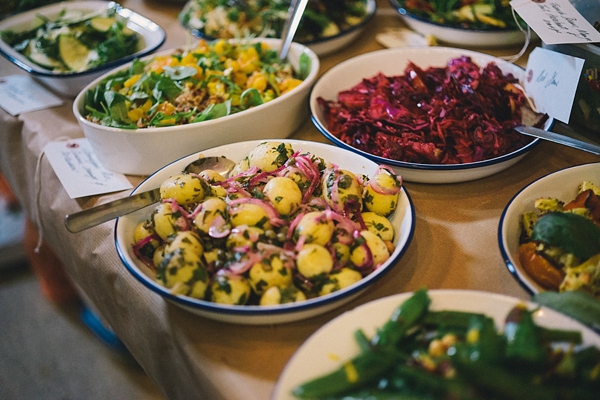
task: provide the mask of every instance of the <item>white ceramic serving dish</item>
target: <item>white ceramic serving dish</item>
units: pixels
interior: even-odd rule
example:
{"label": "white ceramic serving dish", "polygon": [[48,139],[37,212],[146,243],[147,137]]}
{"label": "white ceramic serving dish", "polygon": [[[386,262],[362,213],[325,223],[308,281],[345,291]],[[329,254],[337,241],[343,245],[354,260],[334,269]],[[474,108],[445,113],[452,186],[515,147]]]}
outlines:
{"label": "white ceramic serving dish", "polygon": [[[524,70],[514,64],[486,54],[462,49],[441,47],[416,47],[414,48],[393,48],[371,52],[346,60],[327,71],[315,84],[310,97],[310,108],[312,121],[322,134],[338,146],[361,154],[381,164],[391,165],[407,181],[426,183],[453,183],[473,180],[489,176],[512,166],[527,154],[541,139],[536,139],[524,147],[506,155],[483,161],[461,164],[424,164],[405,162],[379,157],[355,148],[343,142],[327,130],[323,111],[316,100],[321,97],[327,100],[337,100],[338,93],[351,88],[359,83],[365,78],[370,78],[379,73],[390,76],[403,74],[407,64],[411,61],[423,69],[432,66],[443,67],[451,59],[467,55],[482,68],[490,62],[495,62],[504,73],[511,73],[520,80],[524,75]],[[543,129],[549,129],[554,122],[550,117]]]}
{"label": "white ceramic serving dish", "polygon": [[6,58],[57,93],[73,99],[88,83],[110,70],[133,59],[144,56],[154,51],[163,44],[166,36],[164,30],[154,22],[114,2],[95,0],[88,1],[67,1],[53,4],[17,14],[0,21],[0,31],[10,29],[16,31],[27,30],[36,15],[42,15],[54,20],[66,7],[70,10],[81,10],[90,13],[110,8],[116,9],[118,15],[128,19],[127,27],[137,33],[141,38],[138,51],[131,55],[95,68],[80,72],[68,73],[58,73],[44,68],[32,62],[25,56],[16,51],[0,39],[0,53]]}
{"label": "white ceramic serving dish", "polygon": [[[88,121],[82,114],[85,92],[93,88],[103,79],[118,71],[114,70],[100,77],[85,87],[75,100],[73,106],[73,111],[85,135],[101,163],[108,169],[121,173],[136,175],[148,175],[170,162],[196,151],[229,143],[268,137],[284,138],[290,135],[306,121],[308,112],[306,104],[310,89],[315,81],[319,70],[319,60],[315,53],[303,45],[292,43],[288,56],[289,61],[297,69],[301,53],[307,55],[311,61],[311,67],[308,77],[298,86],[291,91],[269,102],[232,115],[192,124],[164,127],[154,127],[132,130],[109,127]],[[279,49],[281,39],[252,39],[267,43],[274,49]],[[174,53],[172,49],[157,55],[168,55]],[[129,63],[119,69],[129,68]]]}
{"label": "white ceramic serving dish", "polygon": [[[299,42],[305,45],[313,51],[320,57],[328,55],[342,49],[358,38],[362,33],[367,24],[375,14],[376,10],[376,0],[367,0],[366,13],[363,19],[360,23],[341,31],[337,34],[332,36],[317,39],[306,42]],[[188,27],[184,25],[195,36],[199,38],[204,38],[208,40],[212,40],[216,38],[205,35],[199,30]]]}
{"label": "white ceramic serving dish", "polygon": [[[307,318],[330,311],[357,297],[373,283],[384,276],[399,260],[407,248],[414,234],[415,211],[408,193],[402,189],[397,208],[390,218],[396,232],[394,241],[395,250],[387,261],[380,268],[353,285],[327,295],[301,302],[272,306],[230,306],[184,296],[171,294],[168,289],[155,282],[149,269],[137,259],[132,250],[133,238],[133,231],[137,224],[147,219],[154,208],[151,206],[117,219],[115,230],[115,241],[118,253],[126,268],[146,287],[162,296],[167,300],[193,313],[209,318],[221,321],[242,324],[272,324],[288,322]],[[225,156],[237,162],[246,156],[252,149],[265,140],[256,140],[235,143],[209,149],[180,159],[162,168],[139,185],[131,194],[156,188],[167,178],[182,171],[185,166],[200,155],[207,156]],[[373,175],[377,167],[375,163],[359,155],[323,143],[295,140],[284,140],[293,146],[294,150],[312,153],[357,174]]]}
{"label": "white ceramic serving dish", "polygon": [[[437,38],[441,42],[452,45],[461,46],[483,48],[493,48],[514,46],[523,44],[526,39],[525,33],[517,29],[510,30],[501,28],[486,30],[454,27],[432,22],[410,13],[396,0],[390,0],[392,7],[397,10],[399,16],[406,25],[415,31],[423,35],[431,35]],[[537,35],[531,30],[531,40],[537,39]]]}
{"label": "white ceramic serving dish", "polygon": [[518,253],[520,230],[520,219],[523,212],[535,210],[534,204],[536,199],[543,197],[552,197],[568,202],[574,199],[577,194],[577,187],[584,179],[600,184],[600,163],[592,163],[571,167],[557,171],[540,178],[521,189],[508,203],[503,212],[499,221],[498,234],[498,242],[502,257],[509,271],[526,290],[533,295],[545,290],[528,276],[520,265]]}
{"label": "white ceramic serving dish", "polygon": [[[368,337],[372,337],[378,329],[391,317],[393,310],[413,294],[403,293],[375,300],[344,313],[323,326],[309,337],[299,348],[285,366],[272,393],[271,400],[297,400],[290,392],[296,386],[340,367],[343,363],[359,353],[360,349],[354,338],[354,332],[361,328]],[[459,290],[428,290],[431,301],[430,310],[452,310],[483,313],[493,318],[498,327],[504,326],[504,319],[509,311],[517,304],[521,302],[519,299],[503,295],[479,291]],[[545,327],[560,329],[573,329],[581,331],[584,345],[594,345],[600,348],[600,336],[584,325],[560,313],[545,307],[540,307],[534,314],[535,322]],[[539,306],[533,303],[527,303],[530,310]]]}

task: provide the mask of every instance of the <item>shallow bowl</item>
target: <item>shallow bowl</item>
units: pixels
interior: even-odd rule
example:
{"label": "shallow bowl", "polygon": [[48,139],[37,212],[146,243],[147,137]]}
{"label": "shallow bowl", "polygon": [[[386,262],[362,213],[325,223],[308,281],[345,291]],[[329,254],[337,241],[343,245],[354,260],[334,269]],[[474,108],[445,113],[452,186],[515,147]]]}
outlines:
{"label": "shallow bowl", "polygon": [[100,11],[109,8],[115,8],[119,16],[128,19],[127,26],[143,39],[139,43],[139,49],[136,53],[100,66],[80,72],[64,73],[51,71],[36,64],[15,50],[0,38],[0,54],[57,93],[71,98],[75,97],[87,84],[101,75],[135,58],[142,57],[154,51],[163,44],[166,37],[164,30],[154,22],[116,3],[96,0],[89,1],[74,1],[62,2],[53,4],[17,14],[0,21],[0,31],[7,30],[21,31],[29,29],[31,23],[36,15],[42,15],[52,19],[57,17],[61,11],[67,8],[71,10],[81,10],[87,12]]}
{"label": "shallow bowl", "polygon": [[[257,325],[282,323],[304,319],[330,311],[357,297],[392,269],[406,251],[414,233],[415,211],[408,193],[402,189],[396,210],[390,218],[396,233],[394,240],[395,249],[388,260],[372,273],[353,285],[327,295],[300,302],[271,306],[237,305],[226,305],[174,294],[154,280],[153,273],[133,254],[133,231],[136,226],[147,219],[153,208],[149,207],[117,219],[115,230],[115,244],[120,258],[130,273],[149,289],[175,304],[195,314],[208,318],[225,322]],[[231,144],[209,149],[180,159],[159,170],[139,185],[132,194],[156,188],[167,178],[182,171],[185,166],[201,154],[205,156],[225,156],[237,162],[244,158],[251,150],[264,140],[258,140]],[[378,165],[359,155],[326,144],[296,140],[285,140],[297,151],[309,152],[356,174],[373,175]]]}
{"label": "shallow bowl", "polygon": [[567,168],[551,173],[532,182],[519,191],[508,203],[503,212],[499,221],[498,234],[498,241],[501,254],[508,269],[522,287],[533,295],[545,290],[532,279],[527,274],[520,265],[518,253],[520,232],[521,227],[520,222],[521,215],[525,212],[535,210],[534,204],[536,199],[544,197],[557,198],[568,203],[577,196],[577,187],[582,181],[587,180],[596,183],[600,182],[600,163],[590,163]]}
{"label": "shallow bowl", "polygon": [[[363,155],[378,163],[390,165],[407,181],[426,183],[452,183],[473,180],[489,176],[512,166],[527,154],[541,139],[535,139],[524,147],[505,155],[482,161],[460,164],[426,164],[398,161],[376,156],[348,145],[336,137],[328,130],[323,111],[317,100],[321,97],[327,100],[337,100],[338,93],[351,88],[366,78],[370,78],[381,72],[388,76],[403,74],[406,66],[411,61],[423,69],[432,66],[443,67],[451,59],[462,56],[468,56],[482,68],[490,62],[495,62],[504,73],[511,73],[520,80],[524,74],[524,69],[506,61],[486,54],[462,49],[439,47],[419,47],[417,48],[394,48],[367,53],[342,62],[325,73],[316,83],[311,93],[310,100],[311,119],[319,131],[332,142],[341,147]],[[544,129],[548,129],[554,124],[551,118],[546,121]]]}

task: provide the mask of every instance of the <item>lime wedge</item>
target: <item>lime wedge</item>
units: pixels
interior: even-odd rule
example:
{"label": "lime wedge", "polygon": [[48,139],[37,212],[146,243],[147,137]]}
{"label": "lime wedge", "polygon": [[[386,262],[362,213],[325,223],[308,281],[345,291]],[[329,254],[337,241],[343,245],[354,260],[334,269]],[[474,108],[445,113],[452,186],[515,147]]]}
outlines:
{"label": "lime wedge", "polygon": [[71,71],[81,71],[87,68],[89,53],[89,49],[74,36],[66,34],[61,34],[58,39],[59,54],[62,61]]}

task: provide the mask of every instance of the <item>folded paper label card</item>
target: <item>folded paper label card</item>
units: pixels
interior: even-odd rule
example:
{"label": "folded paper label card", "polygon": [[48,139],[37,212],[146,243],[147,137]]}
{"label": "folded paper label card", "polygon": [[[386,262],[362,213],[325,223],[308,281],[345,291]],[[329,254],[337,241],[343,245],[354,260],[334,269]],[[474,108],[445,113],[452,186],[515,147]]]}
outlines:
{"label": "folded paper label card", "polygon": [[10,114],[14,116],[24,113],[62,105],[64,101],[45,88],[28,75],[9,75],[0,77],[0,107]]}
{"label": "folded paper label card", "polygon": [[[519,15],[543,41],[547,44],[588,43],[600,42],[600,33],[577,10],[568,0],[513,0],[509,3]],[[587,0],[590,1],[599,1],[597,0]]]}
{"label": "folded paper label card", "polygon": [[44,152],[61,183],[71,198],[76,198],[95,195],[129,189],[133,187],[125,175],[110,171],[103,167],[97,159],[87,139],[79,138],[66,141],[59,141],[49,142],[44,148]]}
{"label": "folded paper label card", "polygon": [[579,79],[584,63],[583,59],[563,54],[539,47],[536,47],[530,55],[527,63],[524,86],[527,95],[532,98],[538,112],[543,113],[568,124],[572,108]]}

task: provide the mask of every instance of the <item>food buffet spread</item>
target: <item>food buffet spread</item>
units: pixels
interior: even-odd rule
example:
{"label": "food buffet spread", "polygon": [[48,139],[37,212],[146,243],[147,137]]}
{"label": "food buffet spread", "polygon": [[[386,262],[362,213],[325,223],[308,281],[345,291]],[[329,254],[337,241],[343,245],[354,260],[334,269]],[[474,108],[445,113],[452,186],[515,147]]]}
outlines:
{"label": "food buffet spread", "polygon": [[[532,295],[576,290],[587,295],[580,303],[597,311],[600,276],[598,264],[600,173],[596,155],[517,134],[512,128],[525,124],[551,129],[554,119],[532,111],[521,86],[528,53],[540,43],[534,40],[515,64],[505,61],[521,50],[521,40],[503,36],[517,26],[503,2],[477,1],[467,7],[441,10],[442,2],[410,1],[339,1],[338,13],[324,17],[332,2],[311,1],[297,44],[286,61],[276,57],[286,1],[237,2],[124,0],[104,13],[67,14],[56,5],[33,26],[4,34],[1,61],[1,75],[30,74],[54,89],[64,89],[62,78],[108,63],[112,67],[96,77],[68,82],[80,86],[76,94],[58,90],[65,104],[14,116],[0,109],[0,167],[46,243],[54,250],[78,289],[169,399],[267,399],[322,398],[328,395],[377,393],[426,387],[428,395],[477,398],[492,391],[500,398],[515,398],[517,390],[477,376],[484,367],[492,375],[510,376],[515,365],[531,366],[518,384],[538,386],[540,399],[557,394],[592,399],[599,389],[600,325],[575,313],[570,317],[532,302]],[[71,199],[43,153],[47,142],[88,137],[108,169],[124,173],[136,189]],[[158,204],[75,234],[65,228],[64,216],[160,186]],[[376,35],[412,25],[407,18],[446,29],[472,29],[461,45],[384,49]],[[185,166],[206,156],[229,157],[235,164],[224,173],[208,170],[190,173]],[[145,40],[154,46],[142,60],[129,58],[134,47],[111,59],[114,43],[132,46]],[[574,344],[575,351],[556,351],[548,358],[547,345],[558,342]],[[480,46],[496,32],[501,45]],[[567,384],[548,391],[549,377]],[[36,76],[37,69],[46,67],[52,71]],[[243,37],[263,33],[270,39]],[[6,18],[0,26],[16,28]]]}

